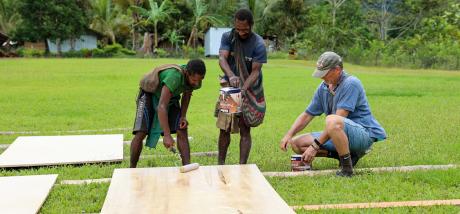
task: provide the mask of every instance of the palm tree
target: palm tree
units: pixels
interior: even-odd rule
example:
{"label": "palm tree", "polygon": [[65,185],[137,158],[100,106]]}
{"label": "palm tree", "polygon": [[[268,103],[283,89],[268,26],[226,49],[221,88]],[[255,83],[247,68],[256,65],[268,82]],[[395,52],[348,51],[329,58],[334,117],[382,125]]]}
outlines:
{"label": "palm tree", "polygon": [[166,34],[169,41],[172,45],[175,52],[177,53],[178,49],[178,45],[180,41],[181,42],[184,37],[182,35],[178,34],[176,30],[172,30]]}
{"label": "palm tree", "polygon": [[15,28],[17,23],[19,23],[20,19],[20,14],[18,13],[17,12],[15,8],[15,4],[19,4],[13,0],[1,0],[0,3],[0,32],[7,34],[11,33],[14,29]]}
{"label": "palm tree", "polygon": [[116,33],[118,29],[124,28],[128,28],[132,20],[127,16],[121,13],[121,10],[117,7],[112,5],[112,0],[93,0],[92,3],[92,8],[93,16],[92,21],[89,28],[106,36],[110,39],[112,44],[116,43]]}
{"label": "palm tree", "polygon": [[138,30],[139,30],[138,26],[140,19],[140,17],[137,11],[133,6],[137,6],[138,7],[142,5],[144,1],[145,0],[114,0],[114,3],[118,5],[123,11],[127,11],[127,14],[130,15],[132,20],[131,25],[131,30],[130,28],[132,43],[132,50],[137,50],[137,42],[139,34]]}
{"label": "palm tree", "polygon": [[203,1],[199,0],[189,0],[189,4],[191,7],[193,14],[192,28],[187,44],[187,46],[191,46],[193,41],[193,47],[196,48],[196,43],[198,36],[198,34],[202,34],[203,33],[199,31],[199,27],[201,24],[208,25],[206,24],[220,25],[223,23],[218,15],[208,14],[207,9],[207,7]]}
{"label": "palm tree", "polygon": [[170,3],[169,0],[166,0],[161,3],[160,6],[155,2],[153,0],[149,0],[149,5],[150,9],[148,10],[145,9],[141,7],[136,6],[132,6],[143,16],[147,19],[141,21],[141,22],[148,23],[152,23],[154,28],[154,47],[156,48],[158,45],[158,31],[157,27],[158,23],[165,20],[172,14],[178,12]]}

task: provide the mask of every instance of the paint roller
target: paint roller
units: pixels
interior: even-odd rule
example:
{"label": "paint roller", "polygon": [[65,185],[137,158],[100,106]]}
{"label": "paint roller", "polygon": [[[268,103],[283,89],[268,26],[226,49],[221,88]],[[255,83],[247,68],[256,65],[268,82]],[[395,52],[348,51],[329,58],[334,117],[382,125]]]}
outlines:
{"label": "paint roller", "polygon": [[[179,171],[182,173],[184,173],[195,170],[199,168],[199,164],[197,163],[192,163],[190,164],[189,164],[182,166],[179,167]],[[171,147],[170,150],[178,160],[178,162],[181,162],[182,160],[180,156],[175,148],[176,147]],[[176,162],[176,166],[178,165]]]}
{"label": "paint roller", "polygon": [[182,166],[179,168],[181,173],[185,173],[190,171],[195,170],[199,168],[199,164],[197,163],[192,163],[190,164],[189,164]]}

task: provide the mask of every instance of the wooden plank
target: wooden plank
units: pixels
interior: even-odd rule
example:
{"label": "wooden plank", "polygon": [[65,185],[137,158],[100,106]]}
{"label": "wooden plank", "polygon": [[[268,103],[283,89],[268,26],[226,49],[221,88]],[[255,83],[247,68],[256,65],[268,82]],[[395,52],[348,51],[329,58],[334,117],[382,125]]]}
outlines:
{"label": "wooden plank", "polygon": [[[358,173],[361,172],[392,172],[396,171],[401,172],[405,172],[421,170],[442,170],[456,168],[459,166],[455,164],[450,164],[446,165],[419,165],[409,166],[389,167],[367,168],[358,168],[354,171]],[[287,177],[308,176],[317,176],[322,175],[335,174],[336,170],[313,170],[311,171],[289,172],[263,172],[263,175],[269,177]]]}
{"label": "wooden plank", "polygon": [[292,208],[297,210],[298,209],[312,210],[329,209],[353,209],[374,208],[378,208],[401,207],[409,207],[426,206],[449,205],[460,205],[460,199],[454,199],[450,200],[436,200],[414,201],[408,201],[386,202],[379,202],[359,203],[337,204],[312,205],[293,206]]}
{"label": "wooden plank", "polygon": [[0,213],[37,213],[46,199],[57,178],[58,174],[54,174],[50,175],[21,176],[0,177]]}
{"label": "wooden plank", "polygon": [[[103,183],[110,182],[112,178],[100,178],[102,179],[98,179],[76,180],[65,180],[61,181],[61,184],[74,184],[79,185],[77,184],[99,183]],[[425,168],[419,168],[412,166],[408,166],[398,167],[398,169],[408,169],[419,170],[417,169],[429,170],[433,170],[446,169],[458,167],[459,166],[455,165],[451,164],[452,165],[431,165],[430,167],[426,167],[424,164]],[[335,172],[335,170],[320,170],[318,171],[313,171],[298,173],[295,175],[300,176],[309,176],[326,175]],[[270,177],[275,177],[279,176],[286,177],[284,173],[288,173],[286,172],[262,172],[265,176]],[[385,167],[383,168],[364,168],[359,170],[365,171],[369,171],[369,169],[375,169],[376,172],[384,172],[383,169],[389,169]],[[153,157],[153,155],[149,156],[146,157]],[[393,169],[393,170],[397,170],[397,169]]]}
{"label": "wooden plank", "polygon": [[123,135],[118,134],[114,135],[86,135],[64,136],[41,136],[19,137],[0,155],[0,167],[4,168],[13,167],[43,166],[50,165],[75,164],[107,162],[118,162],[123,160]]}
{"label": "wooden plank", "polygon": [[178,167],[147,168],[129,169],[115,169],[109,189],[101,213],[227,213],[294,213],[293,209],[287,205],[265,179],[257,167],[257,165],[200,166],[197,170],[186,173],[180,173]]}

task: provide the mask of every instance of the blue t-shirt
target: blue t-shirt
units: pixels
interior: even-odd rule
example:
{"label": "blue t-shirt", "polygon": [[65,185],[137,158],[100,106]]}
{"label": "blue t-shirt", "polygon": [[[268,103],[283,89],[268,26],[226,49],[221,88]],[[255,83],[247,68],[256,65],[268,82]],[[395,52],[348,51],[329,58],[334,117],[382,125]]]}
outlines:
{"label": "blue t-shirt", "polygon": [[324,113],[327,115],[334,114],[339,109],[343,109],[349,111],[347,118],[363,126],[369,134],[369,136],[378,140],[382,140],[386,139],[386,135],[385,131],[371,113],[371,111],[367,99],[365,91],[359,79],[353,76],[350,76],[343,71],[338,85],[335,91],[335,95],[333,95],[329,92],[328,85],[323,82],[319,85],[310,103],[305,112],[313,116],[318,116]]}
{"label": "blue t-shirt", "polygon": [[[251,34],[246,40],[241,40],[246,64],[249,74],[252,72],[252,62],[263,63],[267,63],[267,57],[265,45],[262,37],[255,33],[251,33]],[[232,36],[233,30],[223,34],[221,40],[220,50],[226,50],[230,52],[229,57],[226,59],[230,67],[235,74],[235,75],[239,75],[238,70],[237,72],[234,56],[233,43],[232,41],[237,35]],[[258,76],[261,77],[261,75]]]}

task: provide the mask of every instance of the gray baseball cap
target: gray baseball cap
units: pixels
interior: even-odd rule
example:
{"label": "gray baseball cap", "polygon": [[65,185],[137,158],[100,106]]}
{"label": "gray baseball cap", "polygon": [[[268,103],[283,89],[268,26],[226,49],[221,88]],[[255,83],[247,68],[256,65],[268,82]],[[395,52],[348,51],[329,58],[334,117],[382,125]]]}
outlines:
{"label": "gray baseball cap", "polygon": [[314,77],[321,78],[325,76],[331,68],[334,68],[339,65],[342,65],[342,59],[339,55],[334,52],[324,52],[319,58],[317,62],[316,68],[312,75]]}

